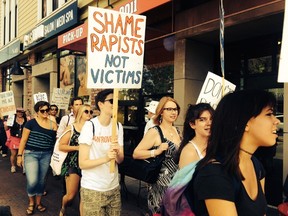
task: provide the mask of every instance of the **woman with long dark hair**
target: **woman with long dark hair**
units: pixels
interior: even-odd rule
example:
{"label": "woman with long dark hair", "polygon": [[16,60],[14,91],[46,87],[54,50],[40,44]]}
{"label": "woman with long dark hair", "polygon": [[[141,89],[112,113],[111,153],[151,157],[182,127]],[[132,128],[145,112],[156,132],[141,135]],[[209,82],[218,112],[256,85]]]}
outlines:
{"label": "woman with long dark hair", "polygon": [[271,146],[276,143],[277,135],[277,126],[280,122],[274,115],[274,107],[276,103],[275,96],[271,93],[259,90],[244,90],[227,94],[220,102],[217,107],[214,114],[211,129],[211,134],[209,139],[205,157],[201,160],[197,166],[195,174],[191,182],[191,186],[187,192],[187,197],[191,202],[191,206],[196,215],[226,216],[251,216],[262,216],[266,214],[267,205],[264,193],[265,172],[262,165],[252,154],[261,146]]}
{"label": "woman with long dark hair", "polygon": [[194,105],[189,105],[186,115],[183,128],[183,138],[180,145],[179,152],[179,167],[180,169],[192,162],[202,159],[205,156],[208,140],[210,133],[210,128],[214,111],[214,109],[207,103],[201,103]]}

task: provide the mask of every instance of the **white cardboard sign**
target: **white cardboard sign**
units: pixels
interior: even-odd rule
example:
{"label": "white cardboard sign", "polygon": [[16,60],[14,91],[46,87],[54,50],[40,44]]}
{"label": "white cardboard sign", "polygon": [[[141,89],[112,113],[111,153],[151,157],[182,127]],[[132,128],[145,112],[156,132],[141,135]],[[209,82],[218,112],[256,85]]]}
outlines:
{"label": "white cardboard sign", "polygon": [[14,95],[12,91],[7,91],[5,92],[1,92],[0,95],[0,113],[3,115],[1,116],[12,115],[16,113],[16,108],[14,99]]}
{"label": "white cardboard sign", "polygon": [[87,48],[87,88],[141,88],[143,68],[144,45],[146,22],[146,16],[141,15],[122,13],[117,11],[93,7],[88,7],[88,25]]}
{"label": "white cardboard sign", "polygon": [[217,106],[222,97],[228,93],[234,91],[236,87],[236,85],[211,72],[208,72],[207,76],[203,85],[200,93],[196,103],[208,103],[215,109]]}
{"label": "white cardboard sign", "polygon": [[35,104],[40,101],[47,101],[48,103],[48,100],[46,92],[40,92],[38,93],[33,95],[34,102]]}
{"label": "white cardboard sign", "polygon": [[71,93],[71,89],[67,90],[68,89],[54,88],[53,87],[53,92],[52,97],[51,104],[55,104],[57,105],[59,109],[63,109],[67,110],[69,105]]}

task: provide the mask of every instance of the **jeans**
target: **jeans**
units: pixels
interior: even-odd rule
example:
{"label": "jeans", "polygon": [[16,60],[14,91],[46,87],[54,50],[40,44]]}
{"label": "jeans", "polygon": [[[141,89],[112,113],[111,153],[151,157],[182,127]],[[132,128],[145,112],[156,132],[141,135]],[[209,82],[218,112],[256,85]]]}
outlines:
{"label": "jeans", "polygon": [[50,161],[52,153],[51,151],[37,151],[25,150],[24,157],[24,166],[26,174],[27,185],[26,189],[29,197],[32,197],[36,195],[43,195],[43,194],[45,187],[45,177],[49,168]]}

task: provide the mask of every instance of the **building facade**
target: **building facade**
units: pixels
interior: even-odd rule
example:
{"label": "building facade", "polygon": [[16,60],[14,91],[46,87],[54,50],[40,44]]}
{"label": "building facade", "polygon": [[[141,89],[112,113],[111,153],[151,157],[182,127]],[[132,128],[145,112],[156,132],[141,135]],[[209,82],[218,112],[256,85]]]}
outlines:
{"label": "building facade", "polygon": [[[119,120],[132,131],[129,136],[137,131],[144,123],[144,106],[151,100],[157,100],[166,95],[173,96],[179,103],[183,110],[176,124],[182,127],[187,104],[196,102],[208,71],[221,75],[219,35],[220,18],[219,11],[219,0],[198,0],[194,1],[180,0],[159,0],[155,1],[139,0],[100,0],[96,1],[88,0],[60,0],[56,1],[40,0],[6,0],[0,2],[0,92],[12,90],[14,94],[16,106],[21,106],[32,111],[33,105],[33,94],[40,92],[46,92],[50,100],[52,96],[53,88],[61,88],[71,90],[72,96],[81,96],[93,104],[93,99],[98,89],[85,89],[86,37],[85,32],[88,13],[88,6],[100,7],[130,13],[144,14],[147,18],[143,81],[143,88],[139,90],[125,89],[121,91],[119,105]],[[288,99],[284,100],[288,93],[287,84],[277,82],[278,67],[281,44],[284,15],[284,0],[254,0],[252,1],[224,1],[224,10],[225,78],[237,86],[237,90],[241,89],[258,88],[274,92],[277,98],[277,113],[284,115],[284,122],[288,122]],[[288,173],[288,161],[287,133],[283,134],[282,148],[278,157],[283,161],[283,179]],[[23,75],[10,75],[14,68],[19,68],[19,64]],[[285,123],[283,131],[288,131]]]}

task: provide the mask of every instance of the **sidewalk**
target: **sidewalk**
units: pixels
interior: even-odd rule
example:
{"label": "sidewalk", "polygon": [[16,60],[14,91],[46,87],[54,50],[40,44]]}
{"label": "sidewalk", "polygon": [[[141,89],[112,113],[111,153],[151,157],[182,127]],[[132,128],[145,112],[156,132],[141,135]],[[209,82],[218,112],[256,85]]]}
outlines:
{"label": "sidewalk", "polygon": [[[21,216],[26,215],[26,209],[28,205],[28,198],[26,192],[26,179],[19,167],[15,174],[10,173],[10,166],[9,157],[3,158],[0,155],[0,206],[10,206],[13,216]],[[144,216],[147,211],[147,203],[146,199],[147,191],[145,187],[145,183],[141,182],[140,196],[138,198],[139,181],[135,179],[125,176],[126,189],[122,184],[122,211],[121,216]],[[42,203],[47,207],[47,211],[43,213],[35,212],[34,215],[51,216],[58,216],[61,204],[62,192],[62,184],[60,179],[52,176],[50,171],[48,178],[46,190],[48,194],[42,198]],[[79,216],[78,209],[78,205],[79,197],[76,197],[74,201],[66,211],[67,216]],[[269,207],[268,209],[267,216],[279,216],[277,209]]]}
{"label": "sidewalk", "polygon": [[[26,209],[28,205],[28,198],[26,192],[26,179],[21,170],[17,167],[17,173],[10,173],[10,166],[9,157],[3,158],[0,155],[0,206],[10,206],[11,210],[13,216],[21,216],[26,215]],[[141,192],[139,200],[137,196],[138,192],[139,181],[126,176],[125,179],[126,187],[128,191],[126,193],[122,189],[122,216],[132,216],[144,215],[147,210],[146,197],[147,192],[145,187],[142,187]],[[62,185],[61,180],[57,178],[52,176],[51,171],[49,174],[47,184],[47,195],[42,197],[42,202],[47,208],[46,212],[42,213],[35,211],[34,215],[51,216],[58,216],[61,204],[62,193]],[[78,202],[79,198],[77,197],[71,205],[71,206],[67,208],[66,214],[69,216],[79,216],[78,209]],[[143,182],[141,186],[145,185]]]}

